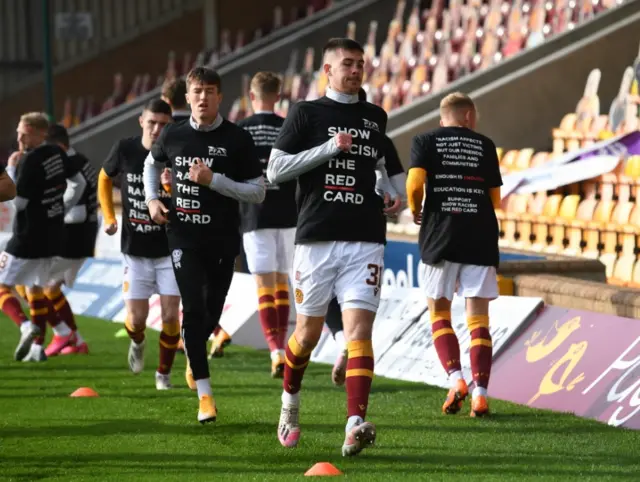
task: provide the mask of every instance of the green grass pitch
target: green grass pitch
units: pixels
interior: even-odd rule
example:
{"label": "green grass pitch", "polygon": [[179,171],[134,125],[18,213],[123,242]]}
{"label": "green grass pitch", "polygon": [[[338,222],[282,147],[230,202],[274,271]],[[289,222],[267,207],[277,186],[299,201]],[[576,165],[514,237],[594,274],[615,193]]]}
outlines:
{"label": "green grass pitch", "polygon": [[[535,410],[492,400],[492,418],[476,420],[468,417],[468,404],[460,415],[448,417],[439,413],[445,391],[422,385],[375,378],[368,417],[378,426],[378,445],[349,460],[340,456],[345,418],[345,392],[330,385],[330,366],[311,365],[306,372],[301,405],[302,438],[298,449],[283,449],[276,439],[281,383],[270,378],[268,353],[230,346],[224,357],[210,362],[219,415],[217,423],[202,426],[196,422],[197,398],[184,384],[184,356],[178,354],[174,370],[174,391],[156,392],[153,377],[157,364],[157,332],[147,331],[146,371],[134,377],[128,370],[126,359],[128,340],[113,337],[122,325],[81,317],[77,321],[90,346],[91,356],[55,357],[42,364],[12,362],[18,331],[8,319],[2,317],[3,335],[0,339],[0,481],[223,481],[307,480],[303,473],[316,462],[329,461],[345,473],[342,478],[371,482],[381,480],[477,481],[530,480],[640,480],[640,431],[622,430],[568,415]],[[69,394],[80,386],[91,386],[100,394],[99,398],[69,398]]]}

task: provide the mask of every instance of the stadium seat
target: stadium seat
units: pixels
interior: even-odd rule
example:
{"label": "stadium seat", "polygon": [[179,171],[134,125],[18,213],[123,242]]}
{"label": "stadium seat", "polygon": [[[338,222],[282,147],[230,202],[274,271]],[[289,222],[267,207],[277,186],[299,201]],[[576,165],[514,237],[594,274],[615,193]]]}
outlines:
{"label": "stadium seat", "polygon": [[610,223],[606,223],[600,227],[602,247],[603,254],[599,258],[606,268],[607,278],[612,276],[615,263],[622,249],[620,231],[623,227],[629,223],[630,217],[635,204],[627,201],[619,201],[613,210]]}
{"label": "stadium seat", "polygon": [[598,259],[602,251],[603,247],[601,237],[601,228],[611,221],[613,211],[616,203],[612,200],[600,200],[598,203],[594,212],[593,221],[587,222],[584,231],[585,247],[582,254],[585,257],[592,259]]}
{"label": "stadium seat", "polygon": [[567,229],[571,221],[576,218],[577,209],[580,202],[580,196],[577,194],[573,194],[564,197],[558,209],[558,215],[548,221],[548,246],[543,246],[542,251],[549,253],[559,253],[563,251],[568,243],[567,234]]}
{"label": "stadium seat", "polygon": [[533,238],[531,238],[531,243],[528,247],[531,251],[542,252],[551,241],[550,234],[550,227],[552,224],[555,217],[557,217],[562,202],[563,196],[559,194],[554,194],[546,198],[543,210],[541,215],[535,217],[530,221]]}
{"label": "stadium seat", "polygon": [[576,211],[575,219],[570,220],[566,229],[567,246],[562,254],[573,256],[579,256],[584,248],[586,244],[584,233],[587,223],[593,219],[595,210],[598,202],[595,197],[582,199]]}
{"label": "stadium seat", "polygon": [[[387,26],[386,39],[378,50],[376,43],[379,24],[375,21],[369,24],[365,50],[368,61],[364,85],[369,101],[381,106],[388,112],[428,94],[437,93],[451,82],[480,69],[485,69],[526,48],[533,48],[547,37],[572,28],[601,11],[616,5],[593,9],[578,7],[576,3],[552,2],[489,1],[450,2],[445,9],[445,2],[435,0],[430,8],[421,12],[420,2],[414,3],[405,23],[406,0],[398,0],[395,14]],[[323,95],[327,82],[322,70],[309,72],[305,64],[302,71],[307,75],[298,96],[285,90],[282,103],[285,107],[300,100],[312,100]],[[355,38],[357,29],[362,27],[351,22],[347,26],[346,35]],[[591,123],[590,118],[580,119],[580,125],[584,132]],[[579,148],[580,140],[577,136],[574,143]],[[571,125],[566,128],[570,131],[575,127]],[[291,76],[290,68],[285,76]],[[571,131],[569,137],[576,137]]]}
{"label": "stadium seat", "polygon": [[516,233],[515,237],[516,241],[512,246],[518,249],[525,249],[530,246],[534,234],[532,228],[532,223],[535,218],[543,213],[547,200],[547,194],[544,192],[540,192],[529,198],[529,205],[526,213],[517,216],[516,227]]}
{"label": "stadium seat", "polygon": [[529,194],[519,195],[516,194],[508,196],[505,209],[496,212],[500,224],[501,232],[501,236],[499,242],[500,246],[508,247],[517,241],[517,221],[519,217],[527,213],[527,211],[531,196]]}

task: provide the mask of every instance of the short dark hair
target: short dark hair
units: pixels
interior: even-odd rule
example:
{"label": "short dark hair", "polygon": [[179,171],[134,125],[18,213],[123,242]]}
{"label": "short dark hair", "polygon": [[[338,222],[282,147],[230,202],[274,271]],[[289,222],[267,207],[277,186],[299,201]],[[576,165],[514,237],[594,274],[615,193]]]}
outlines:
{"label": "short dark hair", "polygon": [[211,85],[216,86],[219,92],[221,92],[221,78],[217,71],[213,69],[206,67],[199,66],[192,69],[188,74],[186,78],[186,85],[187,91],[191,83],[200,83],[206,85]]}
{"label": "short dark hair", "polygon": [[364,102],[368,101],[367,100],[367,93],[364,88],[361,87],[359,90],[358,95],[359,101]]}
{"label": "short dark hair", "polygon": [[161,99],[153,99],[146,104],[143,111],[146,111],[157,114],[165,114],[172,117],[172,110],[170,105]]}
{"label": "short dark hair", "polygon": [[51,143],[60,144],[68,148],[70,144],[69,136],[67,129],[63,125],[59,124],[53,124],[49,126],[47,137],[47,142]]}
{"label": "short dark hair", "polygon": [[186,95],[187,89],[185,80],[181,79],[172,79],[164,82],[161,91],[161,96],[167,99],[172,108],[176,109],[186,107]]}
{"label": "short dark hair", "polygon": [[341,49],[349,51],[357,51],[364,54],[364,50],[360,43],[352,39],[348,38],[331,38],[325,45],[323,49],[323,57],[326,53],[335,51]]}

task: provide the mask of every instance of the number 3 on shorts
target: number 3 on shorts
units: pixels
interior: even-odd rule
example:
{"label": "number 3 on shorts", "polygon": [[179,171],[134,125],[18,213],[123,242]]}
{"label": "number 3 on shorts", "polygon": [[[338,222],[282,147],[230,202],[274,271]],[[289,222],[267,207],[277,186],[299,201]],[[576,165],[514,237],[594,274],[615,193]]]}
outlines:
{"label": "number 3 on shorts", "polygon": [[370,273],[370,277],[366,279],[366,284],[372,286],[380,288],[382,280],[382,273],[383,269],[382,266],[375,264],[368,264],[367,268]]}

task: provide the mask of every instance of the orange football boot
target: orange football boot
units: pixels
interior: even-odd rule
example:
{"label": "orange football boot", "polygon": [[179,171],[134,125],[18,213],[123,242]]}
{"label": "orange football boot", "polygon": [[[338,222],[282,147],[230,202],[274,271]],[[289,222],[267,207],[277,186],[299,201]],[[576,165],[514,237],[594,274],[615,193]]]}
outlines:
{"label": "orange football boot", "polygon": [[443,413],[451,415],[456,414],[461,410],[464,401],[468,395],[468,385],[464,379],[460,379],[456,382],[456,386],[450,389],[448,393],[447,398],[442,408]]}
{"label": "orange football boot", "polygon": [[483,417],[489,415],[489,409],[487,400],[485,396],[480,395],[472,398],[470,417]]}

